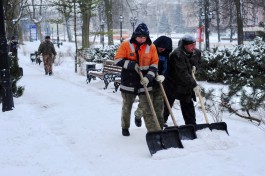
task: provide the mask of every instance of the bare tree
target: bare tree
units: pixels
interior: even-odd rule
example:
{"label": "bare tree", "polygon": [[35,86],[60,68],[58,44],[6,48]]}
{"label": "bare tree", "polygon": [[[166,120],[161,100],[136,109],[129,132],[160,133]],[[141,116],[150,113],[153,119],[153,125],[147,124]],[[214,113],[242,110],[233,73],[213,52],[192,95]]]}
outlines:
{"label": "bare tree", "polygon": [[89,43],[89,38],[90,24],[90,20],[93,14],[92,15],[92,11],[96,6],[96,4],[100,1],[96,0],[77,0],[77,2],[79,5],[82,21],[83,25],[82,26],[82,47],[85,48],[89,48],[90,44]]}
{"label": "bare tree", "polygon": [[23,10],[24,6],[27,1],[28,0],[4,0],[3,3],[4,9],[4,13],[6,24],[7,39],[9,39],[13,36],[19,36],[21,37],[18,37],[22,39],[21,35],[19,28],[19,22],[20,20],[23,16]]}
{"label": "bare tree", "polygon": [[51,1],[51,4],[54,4],[59,12],[59,13],[63,15],[66,29],[67,33],[67,34],[68,39],[71,43],[73,40],[72,34],[70,26],[70,21],[73,15],[72,16],[73,12],[73,5],[72,0],[60,0],[58,1]]}
{"label": "bare tree", "polygon": [[31,21],[35,24],[37,28],[37,32],[39,37],[39,39],[41,42],[43,38],[42,33],[41,23],[43,19],[43,11],[46,11],[48,6],[45,3],[44,5],[42,0],[40,0],[36,2],[35,0],[31,0],[31,2],[27,2],[26,7],[27,7],[26,9]]}

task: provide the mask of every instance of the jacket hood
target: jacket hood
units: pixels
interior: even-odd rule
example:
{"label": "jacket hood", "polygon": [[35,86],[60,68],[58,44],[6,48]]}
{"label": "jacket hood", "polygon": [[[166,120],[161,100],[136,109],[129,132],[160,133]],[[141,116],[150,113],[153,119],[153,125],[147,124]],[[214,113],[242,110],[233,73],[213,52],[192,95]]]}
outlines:
{"label": "jacket hood", "polygon": [[157,49],[158,47],[162,48],[166,48],[165,49],[164,53],[171,53],[173,49],[172,44],[172,39],[169,37],[165,36],[161,36],[159,37],[153,42]]}

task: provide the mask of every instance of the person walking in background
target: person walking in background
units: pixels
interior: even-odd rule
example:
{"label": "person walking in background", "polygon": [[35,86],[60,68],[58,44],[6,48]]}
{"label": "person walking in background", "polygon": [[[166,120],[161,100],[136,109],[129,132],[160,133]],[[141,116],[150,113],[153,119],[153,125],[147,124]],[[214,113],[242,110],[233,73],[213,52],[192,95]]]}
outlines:
{"label": "person walking in background", "polygon": [[[164,76],[165,76],[167,69],[167,64],[169,56],[173,49],[172,48],[172,39],[166,36],[160,36],[153,42],[156,47],[159,59],[158,68],[158,75],[156,78],[156,80],[153,85],[152,96],[153,94],[153,103],[156,114],[161,128],[163,128],[164,122],[164,115],[163,117],[164,109],[164,101],[163,94],[158,82],[163,82],[165,78]],[[141,102],[139,102],[138,107],[134,113],[135,117],[135,123],[137,127],[141,127],[142,123],[141,116],[142,118],[143,114],[141,107]]]}
{"label": "person walking in background", "polygon": [[54,58],[55,60],[57,52],[56,54],[55,48],[53,44],[50,40],[50,36],[46,36],[45,39],[45,41],[41,43],[38,49],[37,57],[39,58],[41,53],[43,57],[44,68],[45,72],[45,75],[51,75],[53,74],[53,70],[52,65],[54,62]]}
{"label": "person walking in background", "polygon": [[[169,57],[168,68],[164,83],[164,87],[171,107],[172,107],[176,98],[180,101],[180,105],[185,124],[196,124],[196,117],[194,105],[193,100],[196,101],[195,93],[197,95],[200,93],[201,89],[192,76],[192,69],[196,70],[199,66],[201,61],[201,51],[196,48],[196,41],[194,37],[190,35],[186,35],[181,38],[178,47],[171,53]],[[166,108],[164,111],[164,116],[165,126],[167,126],[166,122],[168,121],[169,112]]]}
{"label": "person walking in background", "polygon": [[[121,119],[122,135],[125,136],[129,136],[130,119],[132,106],[135,99],[138,94],[139,99],[142,104],[142,109],[146,127],[148,131],[157,131],[159,130],[155,124],[149,104],[146,96],[144,90],[143,85],[147,86],[148,90],[151,91],[153,81],[157,72],[158,64],[158,57],[155,45],[153,45],[149,36],[149,31],[145,23],[140,23],[136,28],[130,40],[122,42],[115,55],[114,60],[115,64],[122,67],[121,78],[121,82],[120,89],[123,100],[122,107],[122,115]],[[139,71],[141,71],[144,77],[141,81],[139,74]]]}
{"label": "person walking in background", "polygon": [[17,36],[13,36],[12,35],[11,40],[9,44],[9,52],[10,52],[13,54],[11,55],[17,57],[17,51],[18,45],[18,41],[16,37]]}

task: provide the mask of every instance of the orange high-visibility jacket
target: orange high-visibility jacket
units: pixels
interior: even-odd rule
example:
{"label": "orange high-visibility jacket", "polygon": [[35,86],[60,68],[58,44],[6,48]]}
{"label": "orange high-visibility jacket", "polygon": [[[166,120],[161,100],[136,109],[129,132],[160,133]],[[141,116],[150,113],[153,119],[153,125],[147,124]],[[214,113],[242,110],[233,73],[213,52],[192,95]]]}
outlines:
{"label": "orange high-visibility jacket", "polygon": [[139,57],[138,59],[137,57],[136,50],[136,46],[134,43],[130,43],[130,41],[126,41],[121,44],[121,45],[117,51],[115,56],[114,59],[115,64],[122,67],[121,80],[120,90],[123,91],[137,94],[145,92],[141,84],[140,83],[140,78],[138,73],[136,72],[135,67],[136,63],[138,63],[143,74],[143,76],[147,77],[149,79],[148,90],[152,90],[152,82],[154,79],[157,72],[158,66],[158,60],[159,62],[157,51],[155,45],[153,44],[150,45],[146,44],[141,45],[138,51]]}

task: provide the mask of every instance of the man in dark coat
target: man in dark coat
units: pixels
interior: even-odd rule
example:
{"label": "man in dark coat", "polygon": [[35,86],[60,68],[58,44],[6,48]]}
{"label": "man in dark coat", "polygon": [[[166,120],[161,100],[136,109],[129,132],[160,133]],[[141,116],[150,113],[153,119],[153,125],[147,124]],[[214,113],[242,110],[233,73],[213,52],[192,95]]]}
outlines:
{"label": "man in dark coat", "polygon": [[43,57],[44,68],[45,72],[45,75],[51,75],[53,74],[53,70],[52,66],[56,57],[56,52],[53,44],[50,40],[50,36],[46,36],[45,39],[46,40],[39,45],[37,56],[38,54],[38,60],[41,53]]}
{"label": "man in dark coat", "polygon": [[[184,35],[179,43],[178,49],[177,47],[170,55],[168,64],[168,68],[164,83],[164,87],[171,107],[173,106],[175,99],[178,99],[180,102],[181,109],[185,124],[196,124],[195,111],[193,100],[196,101],[195,93],[197,95],[202,91],[192,76],[192,69],[196,70],[199,66],[201,61],[201,54],[200,50],[196,49],[196,41],[194,37],[189,35]],[[166,107],[164,111],[164,116],[165,126],[169,116],[169,112]]]}

